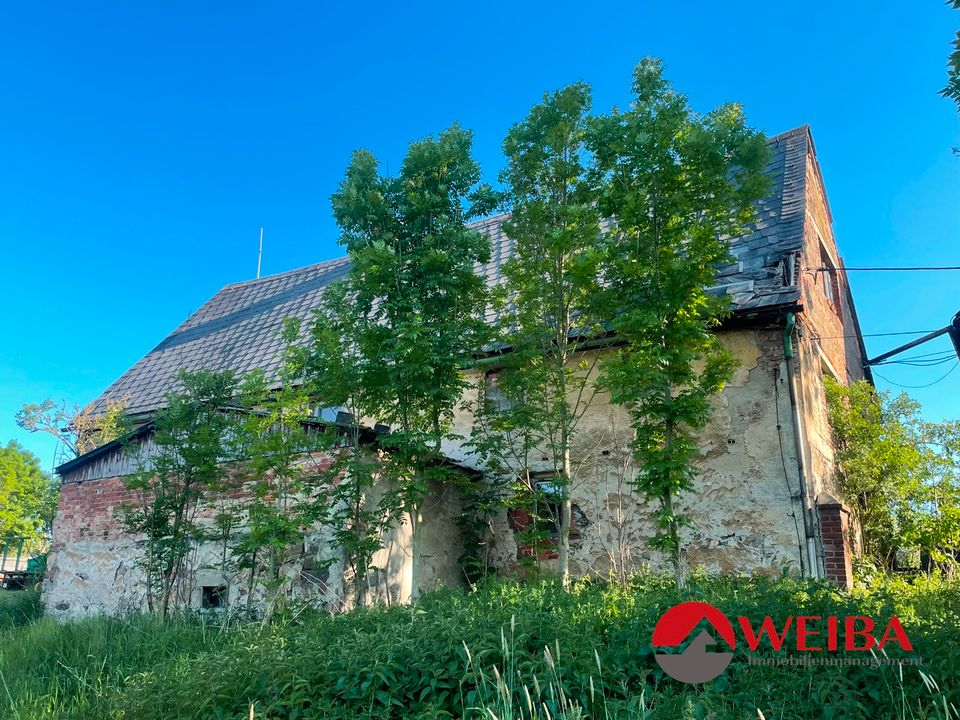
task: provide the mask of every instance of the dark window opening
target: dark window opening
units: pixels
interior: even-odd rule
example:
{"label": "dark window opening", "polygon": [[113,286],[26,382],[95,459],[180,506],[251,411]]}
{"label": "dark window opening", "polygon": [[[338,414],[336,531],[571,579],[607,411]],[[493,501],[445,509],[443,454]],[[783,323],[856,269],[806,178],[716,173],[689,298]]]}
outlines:
{"label": "dark window opening", "polygon": [[[531,479],[534,492],[533,503],[529,509],[516,509],[509,514],[511,527],[516,531],[533,531],[544,536],[547,541],[552,543],[558,539],[561,522],[563,489],[558,480],[557,474],[552,472],[531,473]],[[570,540],[576,540],[580,538],[582,528],[588,526],[590,522],[581,508],[572,502],[571,517]]]}
{"label": "dark window opening", "polygon": [[833,261],[822,240],[820,246],[822,285],[823,291],[827,298],[829,304],[842,321],[841,300],[841,293],[839,273],[836,265]]}
{"label": "dark window opening", "polygon": [[[535,479],[535,486],[538,492],[538,503],[542,508],[540,516],[544,518],[544,525],[543,530],[549,534],[551,538],[555,540],[559,538],[562,513],[562,506],[563,490],[557,479],[557,476],[551,473],[539,479]],[[570,534],[570,539],[574,540],[580,538],[580,529],[577,522],[583,514],[579,507],[574,504],[572,511]]]}
{"label": "dark window opening", "polygon": [[202,609],[222,608],[226,606],[228,587],[222,586],[202,586]]}

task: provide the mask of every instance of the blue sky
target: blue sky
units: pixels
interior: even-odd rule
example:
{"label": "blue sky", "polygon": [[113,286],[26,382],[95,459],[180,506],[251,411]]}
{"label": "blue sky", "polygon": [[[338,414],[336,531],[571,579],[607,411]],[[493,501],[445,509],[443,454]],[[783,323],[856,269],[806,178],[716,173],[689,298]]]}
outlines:
{"label": "blue sky", "polygon": [[[950,152],[960,141],[957,109],[936,94],[945,81],[945,61],[960,15],[937,1],[920,3],[502,3],[481,3],[5,3],[0,10],[0,255],[4,270],[0,373],[0,443],[15,438],[52,464],[54,444],[16,429],[12,415],[25,402],[51,397],[82,403],[92,399],[221,287],[254,276],[259,226],[265,226],[264,275],[339,256],[329,202],[353,149],[368,147],[390,168],[397,168],[408,142],[446,127],[454,120],[475,131],[475,152],[491,182],[501,167],[499,147],[505,132],[546,91],[579,79],[592,83],[597,110],[627,102],[631,67],[645,54],[664,58],[671,79],[701,111],[730,100],[742,101],[752,124],[772,135],[809,122],[823,170],[841,253],[848,265],[960,265],[960,158]],[[960,273],[851,273],[853,289],[864,333],[935,329],[960,309]],[[932,417],[957,417],[960,370],[928,389],[913,391]],[[893,365],[880,371],[896,383],[919,386],[937,379],[950,365],[929,369]],[[871,355],[896,345],[902,338],[867,338]],[[950,348],[944,337],[923,352]]]}

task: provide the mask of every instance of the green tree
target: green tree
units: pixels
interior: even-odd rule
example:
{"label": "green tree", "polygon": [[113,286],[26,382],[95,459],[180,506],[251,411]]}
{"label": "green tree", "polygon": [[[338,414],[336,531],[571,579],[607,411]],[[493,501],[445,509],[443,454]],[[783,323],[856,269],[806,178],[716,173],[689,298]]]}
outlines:
{"label": "green tree", "polygon": [[[939,92],[942,96],[951,100],[955,103],[960,111],[960,32],[958,32],[952,44],[952,51],[948,58],[948,80],[947,85]],[[949,0],[947,3],[955,9],[960,9],[960,0]]]}
{"label": "green tree", "polygon": [[187,557],[194,544],[203,540],[207,533],[197,520],[197,511],[208,492],[221,490],[227,483],[231,465],[222,461],[237,454],[231,446],[232,439],[239,437],[237,413],[231,411],[237,391],[237,382],[233,372],[180,372],[177,377],[182,389],[167,394],[165,407],[157,412],[153,420],[155,453],[136,472],[124,478],[124,485],[134,493],[136,500],[124,503],[118,509],[118,516],[129,534],[144,536],[145,542],[141,563],[146,579],[148,608],[163,617],[167,615]]}
{"label": "green tree", "polygon": [[486,329],[482,318],[486,300],[485,281],[474,272],[475,264],[489,259],[489,243],[481,233],[464,227],[467,219],[491,210],[493,193],[478,184],[481,169],[471,155],[472,134],[455,125],[438,136],[412,143],[396,177],[381,176],[375,156],[366,151],[355,152],[341,185],[332,198],[334,216],[343,233],[340,240],[351,260],[348,282],[349,292],[358,314],[356,386],[363,410],[393,430],[380,440],[390,459],[385,468],[402,495],[411,527],[412,546],[412,599],[419,595],[419,532],[422,504],[430,479],[442,481],[446,473],[439,462],[441,443],[449,437],[453,412],[466,385],[461,366],[476,354]]}
{"label": "green tree", "polygon": [[325,521],[329,514],[329,496],[335,471],[331,472],[328,452],[336,443],[336,432],[322,430],[313,419],[314,400],[304,379],[303,353],[296,344],[301,329],[298,321],[288,318],[281,333],[286,346],[277,378],[268,380],[262,371],[253,371],[242,380],[240,388],[244,412],[237,435],[238,447],[244,459],[231,481],[244,483],[248,498],[234,508],[240,513],[238,532],[234,535],[233,554],[249,572],[251,588],[257,580],[268,591],[264,622],[270,619],[290,584],[292,576],[285,571],[293,547],[303,542],[304,535],[317,524]]}
{"label": "green tree", "polygon": [[380,461],[361,447],[361,419],[364,414],[365,393],[358,383],[362,359],[359,342],[364,323],[348,283],[337,282],[326,289],[310,329],[309,343],[300,349],[304,380],[315,403],[331,412],[344,411],[350,420],[346,427],[336,427],[339,447],[331,450],[331,471],[336,478],[329,489],[329,520],[337,546],[344,556],[345,579],[349,583],[353,605],[363,603],[368,571],[373,569],[373,557],[383,546],[383,536],[389,525],[399,519],[404,500],[394,491],[381,492],[375,500],[372,492],[379,479]]}
{"label": "green tree", "polygon": [[729,378],[735,364],[713,333],[727,309],[727,303],[705,290],[714,283],[716,268],[730,260],[727,238],[736,236],[754,215],[754,204],[768,190],[764,171],[769,155],[763,135],[747,127],[739,105],[725,105],[703,116],[693,113],[685,96],[670,88],[658,60],[644,59],[635,69],[633,89],[636,97],[630,109],[594,119],[586,141],[595,158],[595,177],[600,212],[615,223],[606,235],[602,272],[605,282],[604,303],[610,312],[611,326],[621,344],[602,365],[602,386],[609,390],[613,402],[626,408],[635,435],[631,446],[639,467],[634,483],[641,493],[659,504],[655,516],[658,533],[651,543],[670,557],[679,584],[684,583],[679,530],[690,521],[677,506],[678,496],[694,488],[696,431],[708,422],[712,399]]}
{"label": "green tree", "polygon": [[[588,348],[602,330],[596,310],[601,223],[595,199],[588,185],[583,145],[590,102],[589,86],[579,83],[548,95],[533,108],[525,120],[511,127],[503,145],[508,164],[501,175],[513,212],[503,228],[514,244],[512,258],[503,266],[503,283],[500,287],[496,341],[509,350],[496,374],[480,381],[473,444],[490,468],[521,478],[520,487],[533,508],[551,507],[556,516],[548,519],[558,528],[558,569],[566,587],[569,581],[569,561],[572,512],[571,488],[577,474],[572,452],[577,425],[594,396],[593,372],[598,355]],[[531,454],[548,455],[554,474],[545,493],[530,477]]]}
{"label": "green tree", "polygon": [[56,509],[60,486],[41,470],[39,458],[13,441],[0,448],[0,537],[24,537],[33,547],[49,533]]}
{"label": "green tree", "polygon": [[57,403],[49,398],[38,404],[24,404],[16,414],[15,419],[18,426],[30,433],[40,432],[53,436],[64,446],[71,457],[76,457],[122,436],[129,430],[129,423],[125,413],[125,400],[108,400],[102,411],[96,411],[92,405],[81,407],[77,405],[70,407],[65,402]]}
{"label": "green tree", "polygon": [[935,423],[923,420],[920,404],[903,393],[893,398],[888,392],[879,393],[865,380],[844,387],[828,378],[826,388],[841,493],[854,512],[860,526],[866,555],[882,567],[893,568],[898,550],[911,548],[919,549],[935,562],[955,564],[960,539],[960,423],[949,421]]}

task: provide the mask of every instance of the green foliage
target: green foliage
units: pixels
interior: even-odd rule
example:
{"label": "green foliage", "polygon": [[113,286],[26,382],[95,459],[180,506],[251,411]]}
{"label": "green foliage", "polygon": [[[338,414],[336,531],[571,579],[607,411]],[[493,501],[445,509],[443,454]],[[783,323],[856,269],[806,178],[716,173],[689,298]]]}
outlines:
{"label": "green foliage", "polygon": [[8,590],[0,592],[0,631],[27,625],[41,617],[43,608],[40,597],[40,593],[34,590],[23,590],[19,591]]}
{"label": "green foliage", "polygon": [[[461,367],[477,353],[487,330],[482,317],[486,301],[485,281],[474,272],[474,265],[489,259],[489,243],[483,234],[465,227],[466,219],[490,211],[494,194],[478,184],[481,170],[471,155],[472,134],[455,125],[437,136],[412,143],[397,176],[381,176],[376,159],[368,151],[355,152],[341,185],[332,198],[333,213],[342,231],[341,241],[351,260],[349,276],[338,296],[356,319],[343,328],[350,330],[340,350],[349,354],[349,360],[335,360],[333,365],[344,384],[342,390],[331,394],[352,399],[359,413],[391,426],[391,433],[380,438],[380,446],[389,454],[381,468],[386,487],[394,488],[394,498],[407,511],[412,533],[413,596],[419,592],[417,543],[421,504],[430,481],[445,481],[450,474],[441,463],[440,444],[449,437],[452,417],[466,384]],[[326,351],[336,347],[327,342]]]}
{"label": "green foliage", "polygon": [[204,537],[204,531],[196,519],[196,511],[207,492],[223,490],[228,482],[229,464],[222,461],[237,454],[230,446],[231,439],[236,438],[237,414],[224,411],[232,405],[237,391],[237,382],[232,372],[181,372],[177,376],[183,391],[167,393],[165,406],[154,417],[155,455],[135,473],[124,477],[124,485],[136,495],[136,500],[119,506],[118,516],[128,533],[144,536],[146,541],[140,561],[147,580],[147,599],[149,608],[163,616],[167,615],[186,558],[193,544]]}
{"label": "green foliage", "polygon": [[862,529],[866,554],[883,567],[892,567],[898,550],[919,549],[936,562],[955,564],[960,542],[960,423],[948,421],[935,423],[923,420],[920,405],[904,393],[894,398],[887,392],[878,393],[866,380],[845,386],[826,378],[826,391],[842,495],[855,513]]}
{"label": "green foliage", "polygon": [[343,232],[340,242],[351,259],[349,286],[361,324],[356,335],[358,376],[353,379],[362,394],[362,408],[382,422],[398,429],[405,437],[397,439],[413,447],[439,442],[444,424],[448,423],[465,386],[461,365],[471,357],[486,329],[481,319],[485,300],[485,283],[473,270],[475,263],[489,259],[489,243],[482,233],[464,227],[464,221],[490,208],[485,194],[472,191],[481,176],[478,164],[471,158],[471,134],[455,125],[435,138],[428,138],[412,144],[397,177],[379,176],[376,159],[366,150],[355,153],[342,184],[332,199],[334,215]]}
{"label": "green foliage", "polygon": [[[805,720],[828,718],[946,718],[944,703],[960,704],[956,670],[960,665],[960,608],[956,583],[929,576],[912,582],[884,577],[850,595],[822,582],[790,579],[709,578],[694,574],[682,592],[669,577],[637,576],[627,586],[579,581],[565,594],[554,580],[536,583],[491,582],[470,593],[452,590],[424,595],[419,605],[359,610],[341,615],[277,616],[272,624],[218,628],[174,618],[163,624],[149,617],[99,618],[60,625],[47,620],[0,633],[0,673],[9,687],[10,698],[0,689],[1,714],[21,720],[95,718],[150,720],[154,718],[249,718],[251,704],[256,718],[490,718],[487,708],[498,717],[528,718],[525,686],[537,704],[558,718],[582,708],[584,717],[739,720],[759,717]],[[940,693],[927,688],[917,668],[847,667],[778,667],[749,665],[747,649],[739,646],[732,664],[721,677],[705,685],[685,686],[663,675],[655,663],[649,637],[660,615],[676,602],[688,599],[707,600],[730,616],[745,615],[755,623],[765,616],[856,614],[885,618],[897,613],[924,664],[922,671],[940,683]],[[885,650],[894,658],[899,651],[889,644]],[[772,650],[761,650],[761,657],[778,656]]]}
{"label": "green foliage", "polygon": [[[590,103],[590,89],[582,82],[545,96],[523,121],[512,127],[503,144],[507,165],[501,176],[512,211],[503,228],[514,244],[513,255],[502,269],[503,283],[498,287],[495,343],[510,349],[499,368],[480,379],[472,409],[475,421],[470,444],[485,461],[488,469],[506,479],[507,488],[517,488],[505,501],[529,510],[553,506],[558,516],[550,518],[558,530],[559,570],[565,584],[569,579],[569,542],[571,526],[571,485],[577,480],[572,451],[576,426],[592,399],[594,391],[592,371],[598,358],[584,347],[602,332],[595,305],[599,287],[598,268],[601,225],[595,201],[588,185],[583,146]],[[548,455],[556,503],[535,502],[539,490],[530,475],[531,464]]]}
{"label": "green foliage", "polygon": [[[952,51],[948,58],[947,66],[948,70],[948,84],[940,91],[940,95],[951,100],[960,108],[960,31],[952,43]],[[947,4],[956,9],[960,9],[960,0],[948,0]]]}
{"label": "green foliage", "polygon": [[38,404],[25,403],[15,416],[17,425],[28,432],[42,432],[55,437],[67,450],[72,457],[81,455],[122,436],[130,429],[129,422],[125,412],[125,400],[108,400],[102,410],[96,412],[92,405],[81,407],[77,405],[70,407],[64,402],[58,403],[49,398]]}
{"label": "green foliage", "polygon": [[60,485],[40,469],[40,459],[11,440],[6,446],[0,446],[0,538],[25,538],[29,547],[34,550],[45,537],[50,528],[56,509]]}
{"label": "green foliage", "polygon": [[357,383],[362,358],[357,341],[364,322],[358,313],[348,283],[336,283],[326,289],[310,329],[309,342],[299,350],[304,384],[320,407],[344,409],[352,420],[349,427],[337,429],[344,447],[333,455],[336,480],[328,490],[330,513],[329,524],[345,564],[345,577],[351,587],[353,605],[361,605],[366,590],[367,574],[373,567],[373,556],[382,546],[383,533],[390,523],[398,520],[403,499],[388,491],[375,498],[372,492],[379,479],[379,463],[361,449],[361,428],[359,422],[364,393]]}
{"label": "green foliage", "polygon": [[[236,430],[239,457],[229,482],[243,485],[249,496],[228,509],[236,515],[236,532],[227,540],[240,567],[248,571],[251,588],[258,581],[268,592],[265,618],[271,615],[288,587],[290,578],[284,569],[294,547],[302,545],[304,535],[314,526],[328,520],[330,512],[330,491],[338,470],[331,467],[329,451],[335,447],[338,438],[334,428],[319,428],[313,417],[313,401],[309,385],[304,384],[303,352],[294,343],[300,335],[300,322],[287,320],[282,335],[287,344],[277,378],[268,383],[263,371],[255,371],[242,380],[240,391],[245,412]],[[248,603],[253,594],[248,592]]]}
{"label": "green foliage", "polygon": [[660,532],[652,543],[670,556],[682,582],[679,530],[688,520],[675,505],[677,496],[693,489],[696,430],[706,424],[711,411],[711,400],[733,373],[733,361],[712,333],[727,310],[726,302],[705,290],[713,284],[717,267],[730,261],[727,238],[737,235],[754,215],[753,203],[766,193],[768,184],[764,174],[768,153],[763,135],[747,127],[741,107],[727,104],[703,116],[693,113],[685,96],[670,88],[658,60],[646,59],[637,66],[634,77],[635,100],[628,109],[594,119],[586,141],[595,159],[594,181],[599,191],[599,210],[616,223],[605,237],[602,271],[606,283],[603,301],[622,346],[603,365],[602,385],[611,392],[611,400],[627,409],[635,435],[631,445],[639,467],[634,484],[644,495],[659,502],[655,520]]}

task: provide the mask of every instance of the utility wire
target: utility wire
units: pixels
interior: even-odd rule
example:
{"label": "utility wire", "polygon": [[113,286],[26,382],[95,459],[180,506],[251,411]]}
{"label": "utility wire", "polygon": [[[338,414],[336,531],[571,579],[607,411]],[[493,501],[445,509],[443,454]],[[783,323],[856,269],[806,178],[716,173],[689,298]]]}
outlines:
{"label": "utility wire", "polygon": [[937,384],[943,380],[948,376],[960,365],[960,361],[958,361],[942,376],[933,382],[923,385],[916,386],[914,385],[904,385],[893,381],[880,374],[875,372],[875,374],[887,382],[895,386],[907,389],[923,389]]}
{"label": "utility wire", "polygon": [[939,356],[954,356],[954,350],[946,350],[936,351],[924,354],[912,355],[901,359],[904,360],[917,360]]}
{"label": "utility wire", "polygon": [[871,333],[863,334],[859,336],[855,334],[832,336],[818,336],[817,339],[841,339],[846,338],[869,337],[904,336],[902,335],[922,335],[934,332],[933,330],[925,330],[921,331],[907,331],[893,332]]}
{"label": "utility wire", "polygon": [[912,266],[866,267],[850,267],[844,266],[840,268],[822,267],[814,269],[813,272],[824,271],[831,272],[840,269],[847,271],[953,271],[960,270],[960,266]]}
{"label": "utility wire", "polygon": [[954,355],[952,352],[950,355],[939,359],[922,361],[894,360],[885,361],[873,364],[872,367],[877,367],[883,365],[900,365],[918,367],[932,367],[944,364],[954,359]]}

